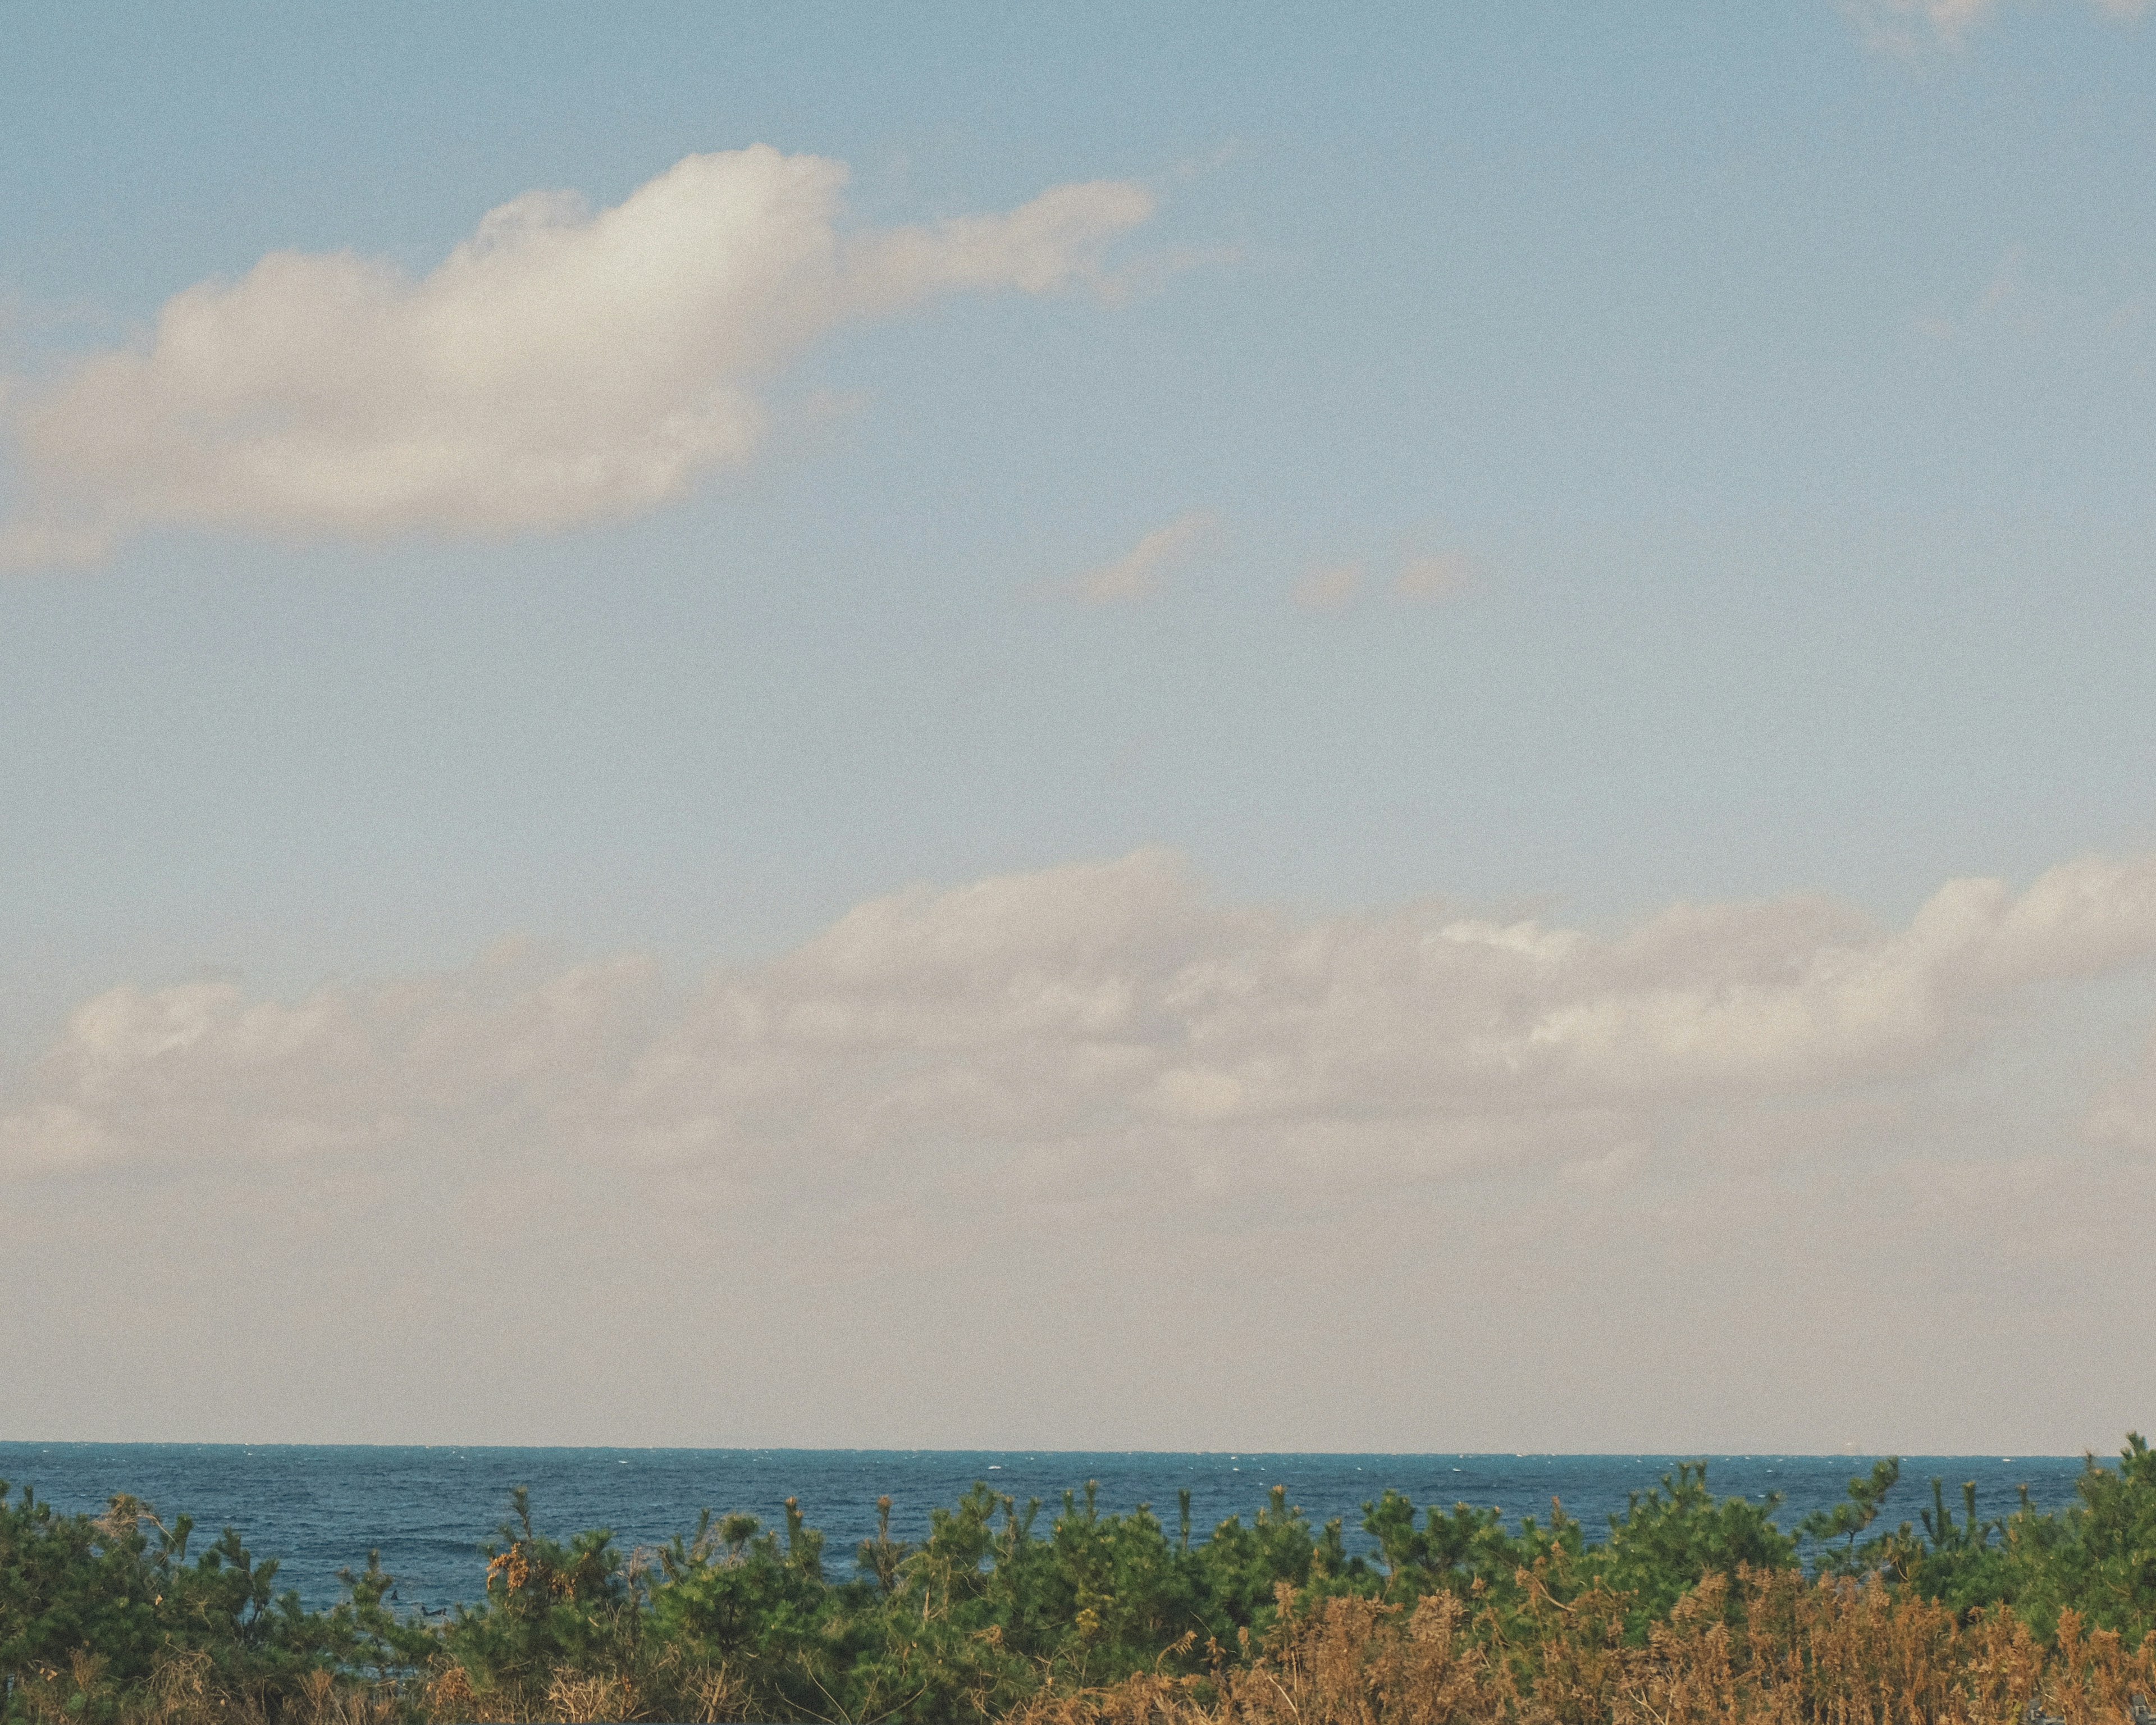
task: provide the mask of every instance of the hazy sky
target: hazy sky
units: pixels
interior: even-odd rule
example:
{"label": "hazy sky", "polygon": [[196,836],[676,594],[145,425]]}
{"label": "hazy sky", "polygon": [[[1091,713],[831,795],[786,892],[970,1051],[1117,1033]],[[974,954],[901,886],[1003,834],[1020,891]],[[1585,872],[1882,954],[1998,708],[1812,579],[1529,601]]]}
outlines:
{"label": "hazy sky", "polygon": [[2156,18],[2120,0],[1794,0],[1776,6],[1285,8],[13,7],[0,70],[0,1437],[1394,1449],[2073,1450],[2156,1420]]}

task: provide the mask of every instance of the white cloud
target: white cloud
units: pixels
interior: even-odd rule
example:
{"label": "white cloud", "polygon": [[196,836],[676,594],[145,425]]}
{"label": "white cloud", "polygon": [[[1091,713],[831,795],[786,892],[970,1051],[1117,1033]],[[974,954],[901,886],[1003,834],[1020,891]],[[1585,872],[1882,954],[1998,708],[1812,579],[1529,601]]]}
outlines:
{"label": "white cloud", "polygon": [[1567,1161],[1614,1178],[1683,1110],[1804,1096],[1929,1070],[1966,1045],[2003,996],[2029,983],[2084,976],[2156,957],[2156,858],[2068,863],[2015,896],[1996,880],[1950,881],[1902,930],[1881,932],[1815,899],[1672,908],[1613,938],[1530,921],[1486,921],[1428,902],[1379,915],[1300,920],[1261,908],[1217,906],[1175,857],[1144,851],[1118,861],[900,893],[862,905],[792,954],[675,994],[638,957],[548,970],[512,955],[450,974],[328,988],[297,1003],[251,998],[233,983],[116,988],[87,1003],[0,1110],[0,1174],[27,1176],[133,1163],[167,1167],[485,1155],[679,1168],[739,1195],[802,1179],[977,1178],[1009,1192],[1050,1177],[1082,1179],[1089,1196],[1141,1188],[1197,1192],[1224,1171],[1255,1188]]}
{"label": "white cloud", "polygon": [[[1931,43],[1951,48],[1960,45],[1970,30],[1999,11],[2001,0],[1845,0],[1845,10],[1870,45],[1891,52],[1913,53]],[[2089,0],[2095,10],[2120,21],[2136,19],[2148,10],[2152,0]]]}
{"label": "white cloud", "polygon": [[1359,564],[1351,562],[1311,568],[1296,583],[1291,595],[1296,605],[1305,609],[1330,611],[1342,609],[1352,604],[1359,593],[1363,574]]}
{"label": "white cloud", "polygon": [[0,565],[93,561],[129,530],[157,522],[237,526],[303,535],[378,535],[417,530],[484,534],[553,528],[631,514],[680,495],[701,474],[747,459],[765,429],[760,390],[777,370],[828,329],[952,292],[1107,287],[1101,248],[1151,215],[1151,194],[1127,182],[1062,185],[1009,213],[865,233],[842,225],[843,164],[761,146],[685,158],[613,208],[593,213],[572,193],[531,193],[492,212],[440,265],[419,280],[355,253],[269,254],[237,283],[202,282],[169,300],[144,343],[94,354],[49,386],[16,385],[5,403],[29,506],[0,533]]}
{"label": "white cloud", "polygon": [[1928,38],[1950,44],[1958,43],[1972,25],[1992,12],[1996,0],[1849,0],[1848,12],[1867,41],[1876,47],[1907,52]]}
{"label": "white cloud", "polygon": [[[2015,990],[2156,958],[2156,859],[2070,863],[2017,894],[1989,880],[1948,882],[1903,927],[1883,930],[1818,899],[1674,907],[1613,935],[1420,902],[1373,915],[1312,917],[1214,901],[1173,856],[1153,853],[867,902],[793,952],[678,988],[639,957],[570,965],[507,947],[463,969],[270,998],[226,983],[116,988],[86,1003],[0,1098],[0,1337],[15,1435],[141,1439],[1319,1449],[1874,1447],[2062,1454],[2140,1419],[2116,1362],[2140,1342],[2148,1273],[2087,1243],[2156,1227],[2146,1162],[2156,1088],[2145,1074],[2102,1102],[2090,1148],[2059,1139],[2049,1098],[2015,1107],[2053,990]],[[2033,1392],[2004,1404],[1986,1389],[2004,1372]]]}
{"label": "white cloud", "polygon": [[1137,603],[1158,595],[1168,575],[1183,567],[1219,538],[1221,525],[1218,515],[1209,510],[1194,510],[1144,535],[1131,551],[1060,586],[1056,591],[1089,604]]}

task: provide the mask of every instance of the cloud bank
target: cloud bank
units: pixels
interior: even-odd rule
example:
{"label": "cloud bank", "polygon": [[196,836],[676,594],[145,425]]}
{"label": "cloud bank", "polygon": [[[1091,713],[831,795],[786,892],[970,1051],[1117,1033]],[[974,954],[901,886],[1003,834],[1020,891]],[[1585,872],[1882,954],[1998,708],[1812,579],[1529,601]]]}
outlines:
{"label": "cloud bank", "polygon": [[1025,1183],[1055,1167],[1099,1197],[1132,1186],[1303,1185],[1592,1159],[1654,1133],[1674,1110],[1823,1093],[1923,1071],[1960,1052],[2004,997],[2032,983],[2088,976],[2156,957],[2156,858],[2062,865],[2016,896],[1993,880],[1949,882],[1901,930],[1879,932],[1820,900],[1675,907],[1617,937],[1417,905],[1381,915],[1301,920],[1262,908],[1218,906],[1178,859],[1154,853],[869,901],[788,956],[674,993],[649,961],[630,956],[545,973],[501,959],[445,975],[329,988],[297,1002],[254,998],[229,983],[113,990],[84,1004],[0,1111],[0,1178],[20,1179],[123,1167],[431,1156],[483,1149],[691,1169],[730,1187],[898,1166],[932,1178],[957,1161],[998,1182]]}
{"label": "cloud bank", "polygon": [[352,253],[269,254],[237,283],[202,282],[169,300],[142,344],[91,355],[49,387],[16,386],[4,401],[28,505],[0,533],[0,566],[94,561],[131,529],[167,523],[255,529],[302,536],[376,536],[416,531],[485,535],[551,529],[630,515],[679,496],[701,475],[747,459],[765,433],[762,388],[824,331],[956,292],[1050,293],[1106,283],[1101,247],[1151,216],[1151,193],[1127,182],[1061,185],[1009,213],[865,232],[843,225],[844,165],[761,146],[685,158],[613,208],[593,213],[573,193],[533,192],[500,208],[424,279]]}
{"label": "cloud bank", "polygon": [[2156,959],[2156,857],[2067,863],[2017,893],[1991,880],[1947,883],[1904,926],[1883,929],[1818,898],[1675,906],[1612,935],[1423,902],[1357,916],[1219,903],[1177,857],[1148,850],[1114,861],[898,893],[861,905],[796,950],[680,987],[637,955],[572,964],[507,947],[454,972],[341,983],[284,999],[223,982],[116,988],[84,1003],[0,1095],[0,1332],[13,1437],[1274,1449],[1951,1449],[2059,1453],[2146,1420],[2129,1372],[2155,1283],[2127,1242],[2156,1225],[2156,1086],[2146,1072],[2054,1107],[2021,1093],[2051,1081],[2011,1062],[2061,984]]}

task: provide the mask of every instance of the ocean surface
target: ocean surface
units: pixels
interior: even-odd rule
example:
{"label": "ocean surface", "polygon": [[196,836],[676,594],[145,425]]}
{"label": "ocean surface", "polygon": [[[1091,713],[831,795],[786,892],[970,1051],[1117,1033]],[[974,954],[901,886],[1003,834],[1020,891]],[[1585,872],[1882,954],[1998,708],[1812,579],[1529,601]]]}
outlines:
{"label": "ocean surface", "polygon": [[[481,1547],[506,1516],[511,1488],[528,1486],[536,1526],[550,1534],[609,1527],[624,1549],[693,1531],[700,1508],[747,1512],[778,1527],[787,1496],[797,1496],[809,1524],[826,1532],[826,1574],[850,1574],[855,1543],[873,1532],[878,1496],[893,1497],[893,1535],[912,1541],[926,1533],[931,1507],[951,1505],[976,1480],[1019,1500],[1043,1499],[1043,1532],[1065,1491],[1097,1480],[1102,1514],[1147,1504],[1173,1533],[1180,1489],[1191,1491],[1194,1540],[1232,1514],[1250,1518],[1276,1483],[1317,1522],[1341,1517],[1352,1549],[1371,1548],[1359,1526],[1362,1503],[1391,1486],[1421,1505],[1498,1507],[1511,1523],[1528,1514],[1546,1519],[1553,1497],[1598,1538],[1631,1492],[1653,1486],[1678,1459],[1668,1456],[768,1450],[0,1444],[0,1480],[66,1510],[97,1512],[122,1491],[147,1501],[161,1516],[192,1515],[195,1551],[228,1524],[258,1558],[279,1558],[277,1584],[319,1608],[342,1596],[337,1574],[377,1548],[406,1609],[474,1600],[484,1592]],[[1963,1481],[1977,1482],[1980,1516],[2009,1513],[2025,1484],[2037,1507],[2054,1510],[2072,1501],[2082,1457],[1904,1457],[1901,1483],[1887,1501],[1884,1522],[1916,1522],[1938,1476],[1958,1512]],[[1786,1530],[1811,1510],[1834,1503],[1875,1457],[1708,1456],[1708,1486],[1718,1497],[1783,1495],[1777,1517]]]}

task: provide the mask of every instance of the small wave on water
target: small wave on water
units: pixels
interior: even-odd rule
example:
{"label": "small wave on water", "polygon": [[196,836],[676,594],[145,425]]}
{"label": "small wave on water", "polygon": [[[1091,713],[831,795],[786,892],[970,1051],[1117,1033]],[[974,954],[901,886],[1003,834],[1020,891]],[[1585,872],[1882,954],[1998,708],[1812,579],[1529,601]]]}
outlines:
{"label": "small wave on water", "polygon": [[[52,1444],[0,1443],[0,1478],[67,1511],[100,1511],[113,1493],[129,1491],[170,1515],[192,1515],[200,1538],[233,1525],[254,1553],[281,1559],[278,1581],[316,1609],[340,1598],[339,1570],[362,1566],[372,1548],[398,1580],[400,1606],[439,1608],[480,1596],[485,1568],[478,1551],[506,1516],[511,1488],[529,1486],[536,1523],[552,1534],[610,1527],[624,1550],[693,1530],[699,1510],[746,1511],[775,1526],[790,1495],[827,1538],[826,1568],[834,1578],[850,1572],[854,1546],[875,1531],[876,1498],[891,1496],[893,1536],[915,1541],[927,1534],[932,1507],[951,1505],[976,1480],[1019,1501],[1040,1497],[1046,1514],[1093,1480],[1104,1515],[1147,1505],[1173,1531],[1180,1490],[1190,1491],[1194,1539],[1231,1515],[1254,1516],[1276,1483],[1317,1523],[1341,1517],[1351,1551],[1373,1548],[1359,1527],[1362,1504],[1391,1486],[1421,1505],[1498,1507],[1508,1520],[1547,1516],[1553,1497],[1596,1538],[1635,1491],[1654,1486],[1679,1458],[1647,1455],[1156,1453]],[[2025,1484],[2040,1511],[2068,1504],[2084,1462],[2078,1457],[1907,1457],[1883,1519],[1915,1521],[1933,1477],[1977,1482],[1981,1513],[2009,1513]],[[1720,1497],[1783,1495],[1782,1527],[1841,1499],[1849,1478],[1868,1470],[1871,1456],[1708,1456],[1707,1485]]]}

